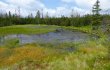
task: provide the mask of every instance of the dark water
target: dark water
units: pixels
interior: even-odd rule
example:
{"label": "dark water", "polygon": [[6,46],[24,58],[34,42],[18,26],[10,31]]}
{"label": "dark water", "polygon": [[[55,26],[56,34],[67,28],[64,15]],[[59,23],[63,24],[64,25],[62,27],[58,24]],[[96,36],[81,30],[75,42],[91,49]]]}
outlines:
{"label": "dark water", "polygon": [[71,31],[62,29],[57,29],[56,31],[47,33],[45,34],[40,34],[32,35],[18,34],[9,35],[3,36],[0,37],[0,43],[3,43],[5,40],[12,39],[16,38],[19,39],[19,43],[21,44],[32,43],[56,43],[71,42],[75,42],[86,41],[92,39],[96,39],[96,37],[95,36],[91,36],[85,33],[81,32],[73,31],[75,32]]}

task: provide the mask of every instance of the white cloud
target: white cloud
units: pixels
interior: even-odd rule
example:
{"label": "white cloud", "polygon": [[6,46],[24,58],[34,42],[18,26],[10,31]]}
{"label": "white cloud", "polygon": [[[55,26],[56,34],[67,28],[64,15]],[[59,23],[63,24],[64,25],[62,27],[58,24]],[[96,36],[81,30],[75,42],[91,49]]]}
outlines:
{"label": "white cloud", "polygon": [[0,7],[7,6],[7,4],[2,2],[0,2]]}
{"label": "white cloud", "polygon": [[[47,8],[44,3],[41,2],[41,0],[4,0],[4,2],[2,1],[0,1],[0,10],[1,8],[2,12],[5,12],[12,11],[10,12],[15,13],[15,10],[19,10],[18,9],[19,6],[21,10],[21,15],[26,16],[31,13],[33,13],[35,15],[37,10],[39,10],[43,9],[44,16],[47,12],[48,12],[50,16],[56,16],[58,17],[62,15],[69,16],[70,16],[72,10],[73,8],[75,12],[79,12],[81,14],[90,13],[91,10],[93,5],[96,1],[97,0],[60,0],[64,3],[65,1],[65,4],[61,6],[54,8]],[[100,4],[102,9],[108,9],[110,8],[109,4],[110,6],[110,0],[100,0],[101,3]],[[70,8],[69,3],[73,3],[73,7],[72,5]]]}
{"label": "white cloud", "polygon": [[38,0],[27,0],[25,3],[25,0],[6,0],[7,3],[1,2],[0,3],[1,6],[2,4],[1,8],[2,10],[7,12],[10,11],[13,13],[15,13],[15,9],[17,14],[18,12],[17,11],[19,6],[21,10],[21,15],[26,16],[31,13],[33,13],[34,17],[37,11],[37,10],[41,10],[39,11],[42,12],[41,9],[43,9],[43,12],[45,16],[48,11],[49,15],[50,16],[54,16],[58,17],[62,15],[69,16],[71,12],[71,9],[70,8],[62,7],[57,7],[53,9],[54,8],[49,8],[45,7],[45,5]]}
{"label": "white cloud", "polygon": [[18,11],[18,7],[20,7],[21,13],[21,15],[26,16],[30,13],[32,12],[32,13],[36,10],[38,9],[45,8],[45,5],[38,0],[5,0],[5,2],[0,1],[0,10],[1,8],[2,12],[6,12],[11,11],[14,15],[16,9],[16,13],[18,13],[17,9]]}
{"label": "white cloud", "polygon": [[[92,7],[95,3],[97,0],[60,0],[66,3],[71,3],[75,2],[75,3],[79,8],[88,9],[92,9]],[[110,9],[110,5],[109,7],[110,3],[110,0],[98,0],[100,1],[100,5],[102,9]]]}
{"label": "white cloud", "polygon": [[100,3],[102,9],[110,9],[110,0],[99,0],[101,1],[101,5]]}
{"label": "white cloud", "polygon": [[51,9],[45,8],[43,13],[46,14],[48,12],[51,17],[53,16],[60,17],[62,15],[66,16],[70,16],[72,14],[72,10],[73,10],[73,14],[78,14],[83,15],[89,12],[90,11],[86,11],[85,13],[85,10],[77,7],[72,7],[68,8],[64,7],[56,7],[55,9]]}
{"label": "white cloud", "polygon": [[89,8],[90,9],[94,1],[93,0],[89,1],[91,0],[75,0],[76,3],[78,7],[88,9]]}
{"label": "white cloud", "polygon": [[[92,9],[92,6],[95,4],[96,0],[75,0],[76,4],[81,8]],[[100,2],[100,8],[105,9],[109,9],[110,8],[109,4],[110,6],[110,0],[99,0]]]}

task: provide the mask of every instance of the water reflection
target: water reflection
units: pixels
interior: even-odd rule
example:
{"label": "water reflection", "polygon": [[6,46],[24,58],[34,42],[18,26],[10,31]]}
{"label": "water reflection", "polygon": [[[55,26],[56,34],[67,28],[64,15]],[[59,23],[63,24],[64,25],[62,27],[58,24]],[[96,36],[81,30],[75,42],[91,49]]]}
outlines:
{"label": "water reflection", "polygon": [[88,34],[81,32],[74,31],[74,32],[67,30],[57,30],[54,32],[50,32],[45,34],[31,35],[19,34],[15,34],[3,36],[0,37],[0,43],[2,44],[5,40],[12,39],[16,38],[19,39],[19,43],[21,44],[32,43],[56,43],[71,42],[75,42],[86,41],[91,39],[95,39],[98,37],[88,35]]}

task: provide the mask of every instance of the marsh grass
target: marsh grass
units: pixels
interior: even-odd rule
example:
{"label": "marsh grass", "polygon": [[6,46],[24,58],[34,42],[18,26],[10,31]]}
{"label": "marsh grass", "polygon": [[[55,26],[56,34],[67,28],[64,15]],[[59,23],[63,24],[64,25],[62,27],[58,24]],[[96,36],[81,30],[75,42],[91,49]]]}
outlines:
{"label": "marsh grass", "polygon": [[[60,50],[56,50],[56,48],[50,47],[53,45],[49,45],[47,44],[46,46],[42,44],[43,45],[39,44],[27,44],[21,47],[17,47],[12,49],[11,47],[11,49],[5,48],[0,48],[1,52],[0,52],[3,56],[3,52],[8,50],[5,49],[12,50],[10,51],[14,53],[9,53],[12,54],[7,56],[7,57],[0,59],[1,60],[0,65],[2,68],[3,69],[8,69],[12,70],[16,69],[25,70],[30,70],[28,69],[34,70],[38,69],[39,70],[80,70],[78,69],[85,70],[105,70],[109,69],[110,64],[108,59],[106,58],[108,55],[108,48],[106,47],[107,45],[100,43],[102,42],[93,41],[89,41],[85,43],[77,43],[75,44],[67,43],[56,45],[57,48],[58,49],[58,47],[60,48],[64,48],[70,46],[76,48],[76,51],[66,53],[62,53],[61,50]],[[6,68],[3,67],[5,66]]]}
{"label": "marsh grass", "polygon": [[12,26],[0,27],[0,36],[2,36],[12,34],[40,34],[54,31],[58,28],[58,26],[54,26],[40,25],[16,25]]}
{"label": "marsh grass", "polygon": [[4,41],[3,44],[4,47],[11,48],[15,48],[19,46],[19,39],[15,38],[11,39],[9,39]]}
{"label": "marsh grass", "polygon": [[[1,57],[0,62],[0,67],[2,67],[7,66],[5,67],[10,66],[12,65],[23,61],[25,61],[29,62],[27,61],[32,62],[30,61],[34,62],[33,61],[40,65],[41,64],[45,62],[50,62],[62,56],[60,55],[61,53],[60,54],[55,50],[47,48],[43,48],[39,46],[41,45],[32,44],[29,44],[25,45],[21,47],[11,48],[12,49],[8,48],[0,48],[1,51],[2,49],[2,52],[0,52],[1,56],[0,54]],[[8,57],[3,57],[6,56]],[[62,55],[63,57],[63,54]]]}

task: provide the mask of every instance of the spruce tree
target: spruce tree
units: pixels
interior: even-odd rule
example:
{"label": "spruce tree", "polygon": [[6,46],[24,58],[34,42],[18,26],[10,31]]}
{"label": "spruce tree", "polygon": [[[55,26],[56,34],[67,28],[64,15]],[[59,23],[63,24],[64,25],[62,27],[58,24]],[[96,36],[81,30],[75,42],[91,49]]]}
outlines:
{"label": "spruce tree", "polygon": [[40,23],[41,14],[39,10],[38,9],[36,16],[35,17],[37,25],[38,24]]}
{"label": "spruce tree", "polygon": [[97,0],[92,9],[93,14],[93,18],[92,22],[93,30],[94,30],[98,29],[101,23],[101,19],[100,12],[101,11],[99,3],[101,2],[98,0]]}

